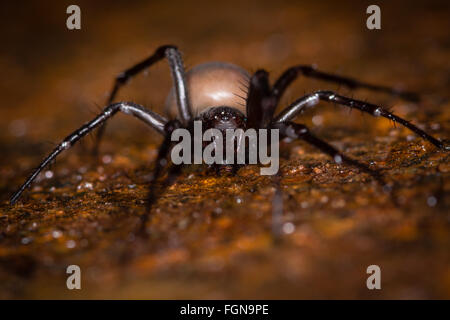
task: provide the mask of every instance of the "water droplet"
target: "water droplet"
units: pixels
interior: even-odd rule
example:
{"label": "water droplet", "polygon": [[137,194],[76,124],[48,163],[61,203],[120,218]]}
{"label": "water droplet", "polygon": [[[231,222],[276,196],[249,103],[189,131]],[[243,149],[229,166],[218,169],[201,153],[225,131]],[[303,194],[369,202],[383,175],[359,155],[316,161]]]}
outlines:
{"label": "water droplet", "polygon": [[373,115],[376,117],[380,116],[382,111],[381,108],[378,108],[374,110]]}
{"label": "water droplet", "polygon": [[52,237],[56,239],[61,237],[62,236],[62,232],[58,230],[54,230],[52,233]]}
{"label": "water droplet", "polygon": [[336,155],[334,156],[334,160],[337,164],[341,164],[342,162],[342,157],[340,155]]}
{"label": "water droplet", "polygon": [[73,240],[68,240],[66,243],[66,247],[70,249],[75,248],[76,246],[76,242]]}
{"label": "water droplet", "polygon": [[312,121],[314,125],[319,126],[321,126],[323,123],[323,116],[319,115],[316,115],[312,117]]}
{"label": "water droplet", "polygon": [[29,244],[32,240],[31,238],[25,237],[21,239],[21,243],[25,245]]}
{"label": "water droplet", "polygon": [[109,155],[105,155],[102,157],[102,161],[104,164],[108,164],[112,162],[112,157]]}
{"label": "water droplet", "polygon": [[77,186],[77,190],[87,189],[92,190],[93,188],[93,184],[89,182],[84,182],[82,183]]}
{"label": "water droplet", "polygon": [[286,222],[288,223],[284,223],[282,229],[285,234],[290,234],[294,232],[295,228],[294,224],[290,222]]}
{"label": "water droplet", "polygon": [[437,202],[437,198],[433,196],[429,196],[427,199],[427,202],[428,206],[432,207],[436,206]]}
{"label": "water droplet", "polygon": [[46,172],[45,170],[44,176],[45,174],[45,178],[50,179],[52,178],[54,174],[53,173],[51,170],[47,170]]}

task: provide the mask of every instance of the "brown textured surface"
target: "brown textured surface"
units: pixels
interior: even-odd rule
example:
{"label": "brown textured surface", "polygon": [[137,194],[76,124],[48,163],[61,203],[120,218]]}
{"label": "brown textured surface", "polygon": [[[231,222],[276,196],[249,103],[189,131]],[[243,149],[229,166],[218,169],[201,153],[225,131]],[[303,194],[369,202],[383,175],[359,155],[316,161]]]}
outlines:
{"label": "brown textured surface", "polygon": [[[448,98],[450,56],[448,3],[432,1],[408,5],[390,1],[382,6],[382,31],[368,31],[365,27],[365,9],[369,3],[283,1],[278,4],[265,4],[260,1],[233,4],[144,2],[108,4],[79,2],[82,10],[82,30],[69,32],[64,26],[66,2],[51,5],[38,2],[24,6],[3,7],[1,11],[3,48],[1,52],[0,163],[0,298],[419,298],[450,298],[449,156],[420,139],[413,139],[407,130],[393,127],[388,121],[325,105],[305,115],[303,121],[313,127],[314,132],[346,153],[366,163],[373,161],[389,180],[398,183],[398,206],[368,177],[351,168],[337,165],[314,149],[298,142],[285,146],[283,163],[284,221],[295,225],[294,233],[284,235],[281,243],[274,244],[271,235],[271,201],[274,191],[269,178],[259,176],[257,167],[241,168],[237,177],[218,177],[191,168],[161,197],[151,214],[149,240],[134,239],[133,231],[144,208],[149,169],[161,139],[134,119],[120,115],[110,122],[102,149],[103,162],[97,163],[87,154],[92,138],[64,154],[52,168],[53,178],[41,177],[15,207],[8,204],[8,197],[52,146],[47,141],[56,142],[88,119],[102,106],[115,74],[152,52],[160,44],[175,43],[183,50],[187,66],[210,60],[230,61],[252,71],[264,66],[275,78],[284,68],[297,63],[315,63],[323,70],[353,76],[375,83],[402,86],[425,94],[421,104],[406,103],[398,99],[361,90],[352,92],[342,88],[338,91],[387,106],[440,138],[449,138],[450,112]],[[121,91],[120,99],[139,102],[160,111],[171,83],[167,67],[162,63]],[[305,92],[318,89],[338,89],[334,86],[316,81],[299,80],[289,91],[283,105]],[[82,291],[68,291],[65,286],[65,268],[72,263],[82,268]],[[382,291],[366,290],[366,268],[373,263],[382,268]],[[323,125],[313,125],[311,116],[322,115]],[[134,258],[124,262],[119,259],[127,249]],[[426,203],[432,196],[438,201],[433,207]]]}

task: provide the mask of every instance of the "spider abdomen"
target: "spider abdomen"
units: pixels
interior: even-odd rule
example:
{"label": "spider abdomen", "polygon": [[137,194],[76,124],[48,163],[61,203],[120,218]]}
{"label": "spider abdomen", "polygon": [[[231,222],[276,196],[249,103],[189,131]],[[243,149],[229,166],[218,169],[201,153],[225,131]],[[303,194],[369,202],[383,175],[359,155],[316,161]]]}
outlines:
{"label": "spider abdomen", "polygon": [[[210,62],[195,66],[186,73],[186,80],[189,94],[189,98],[194,115],[198,115],[214,107],[227,106],[236,109],[245,114],[245,107],[248,84],[250,76],[248,72],[242,68],[233,64],[221,62]],[[172,117],[177,116],[177,106],[175,96],[174,88],[172,87],[166,100],[166,112]]]}

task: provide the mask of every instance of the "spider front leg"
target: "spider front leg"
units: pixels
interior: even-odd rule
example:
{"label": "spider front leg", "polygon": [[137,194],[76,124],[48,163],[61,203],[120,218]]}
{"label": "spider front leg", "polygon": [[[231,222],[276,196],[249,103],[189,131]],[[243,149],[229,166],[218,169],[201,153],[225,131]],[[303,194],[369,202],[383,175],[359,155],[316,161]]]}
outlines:
{"label": "spider front leg", "polygon": [[[192,116],[187,87],[185,81],[185,73],[180,51],[174,45],[165,45],[158,48],[151,56],[139,63],[121,73],[117,76],[112,90],[107,101],[107,105],[113,103],[120,88],[127,83],[130,79],[164,58],[167,58],[176,90],[176,94],[179,113],[183,123],[186,124],[191,120]],[[94,154],[98,153],[99,146],[105,129],[105,125],[102,125],[99,129],[96,137],[96,141],[94,147]]]}
{"label": "spider front leg", "polygon": [[360,110],[376,117],[380,116],[401,124],[424,139],[428,141],[440,149],[446,150],[450,150],[450,147],[445,145],[443,142],[433,137],[408,121],[394,114],[379,106],[373,104],[339,95],[331,91],[318,91],[316,92],[305,96],[295,101],[276,116],[273,122],[276,123],[283,123],[292,120],[306,109],[317,105],[320,100],[346,106]]}
{"label": "spider front leg", "polygon": [[417,94],[389,87],[362,82],[352,78],[335,75],[317,70],[314,67],[306,65],[299,65],[287,69],[278,79],[273,86],[272,93],[275,98],[277,104],[288,86],[300,75],[346,86],[351,89],[365,88],[366,89],[378,92],[384,92],[396,96],[398,96],[406,100],[417,102],[420,100]]}
{"label": "spider front leg", "polygon": [[34,180],[43,169],[62,152],[70,148],[80,139],[104,123],[119,111],[128,114],[132,115],[143,121],[160,133],[164,135],[167,121],[165,118],[137,104],[130,102],[122,102],[109,105],[96,117],[66,137],[39,165],[31,174],[24,183],[11,197],[10,202],[12,205],[16,202],[23,192]]}

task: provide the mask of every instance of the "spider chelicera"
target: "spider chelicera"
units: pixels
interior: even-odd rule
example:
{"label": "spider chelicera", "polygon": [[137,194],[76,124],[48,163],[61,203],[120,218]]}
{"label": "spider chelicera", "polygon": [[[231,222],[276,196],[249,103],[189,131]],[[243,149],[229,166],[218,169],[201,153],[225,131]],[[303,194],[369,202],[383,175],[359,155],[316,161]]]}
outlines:
{"label": "spider chelicera", "polygon": [[[143,121],[164,137],[163,141],[159,149],[153,174],[152,181],[156,181],[169,163],[167,158],[172,146],[171,133],[178,128],[192,129],[194,120],[201,120],[204,128],[216,128],[223,131],[227,129],[279,129],[280,138],[302,139],[330,156],[338,163],[344,162],[380,178],[376,171],[344,155],[328,143],[314,136],[305,125],[293,122],[303,111],[316,105],[322,100],[360,110],[376,117],[383,117],[401,124],[440,149],[449,150],[448,146],[425,132],[416,126],[377,105],[346,97],[331,91],[317,91],[299,98],[275,115],[276,108],[287,87],[300,75],[340,84],[352,89],[363,88],[399,96],[408,100],[417,101],[418,97],[414,94],[387,87],[364,83],[357,80],[321,72],[310,66],[300,65],[287,69],[273,85],[269,85],[268,72],[259,69],[251,76],[243,69],[232,64],[215,62],[202,64],[185,73],[181,55],[176,46],[166,45],[158,48],[153,55],[118,75],[108,99],[107,105],[99,115],[66,137],[42,162],[32,173],[21,187],[12,196],[10,201],[13,205],[43,169],[63,151],[68,149],[84,136],[99,126],[96,149],[104,130],[106,121],[119,112],[132,115]],[[120,88],[132,77],[164,58],[168,60],[174,84],[166,104],[170,120],[138,104],[131,102],[123,102],[113,103]],[[180,172],[181,165],[172,165],[166,179],[166,185],[171,184]],[[150,205],[154,200],[155,196],[152,187],[149,198]],[[234,172],[239,165],[232,165]],[[174,116],[176,109],[179,116]],[[243,90],[245,97],[240,96]]]}

